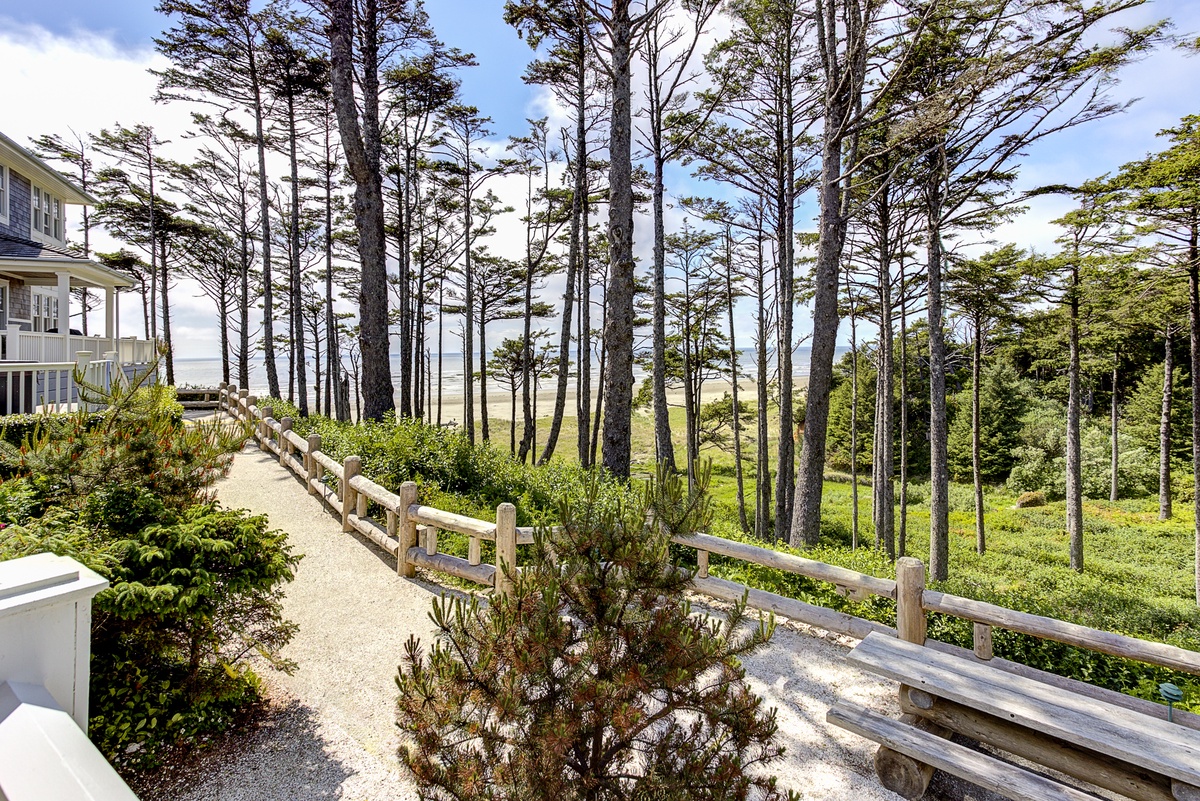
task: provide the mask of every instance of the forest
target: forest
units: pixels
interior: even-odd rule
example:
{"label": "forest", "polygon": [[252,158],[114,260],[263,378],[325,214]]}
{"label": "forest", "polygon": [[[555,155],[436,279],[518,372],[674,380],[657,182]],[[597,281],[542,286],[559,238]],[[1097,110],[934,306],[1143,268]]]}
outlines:
{"label": "forest", "polygon": [[[1159,134],[1157,152],[1131,154],[1080,184],[1017,189],[1029,147],[1128,110],[1112,93],[1126,66],[1158,49],[1200,47],[1166,20],[1135,29],[1125,17],[1141,0],[624,0],[511,0],[489,25],[508,26],[530,46],[524,81],[547,90],[557,111],[519,131],[496,132],[487,111],[462,101],[463,76],[490,66],[440,40],[422,3],[411,0],[162,0],[157,99],[192,111],[187,142],[165,142],[147,120],[129,120],[73,140],[46,134],[34,146],[102,202],[84,219],[82,253],[137,277],[146,332],[164,343],[165,382],[175,383],[170,293],[187,277],[215,303],[225,381],[250,386],[252,361],[263,358],[268,395],[294,402],[299,415],[378,421],[393,415],[441,425],[448,396],[462,397],[461,425],[470,443],[492,441],[523,462],[569,460],[625,480],[660,463],[695,480],[705,458],[719,453],[735,479],[738,527],[759,539],[812,548],[829,535],[829,487],[849,483],[852,545],[868,540],[889,560],[908,552],[916,538],[910,505],[928,517],[930,578],[949,578],[952,494],[971,484],[976,552],[988,549],[984,492],[1003,487],[1021,507],[1060,502],[1070,568],[1085,569],[1085,500],[1158,499],[1158,520],[1192,518],[1200,556],[1200,172],[1200,117],[1187,116]],[[993,231],[1045,194],[1068,201],[1053,251],[995,240]],[[462,385],[442,382],[444,354],[462,350]],[[667,176],[682,169],[703,193],[671,196]],[[124,247],[93,254],[89,232],[99,230]],[[521,254],[498,255],[500,234],[520,236]],[[552,410],[539,422],[538,388],[553,390]],[[869,509],[860,521],[858,485],[869,484]],[[797,349],[811,353],[806,376],[796,373]],[[522,200],[507,203],[498,188],[516,184]],[[495,330],[516,325],[521,334],[496,341]]]}

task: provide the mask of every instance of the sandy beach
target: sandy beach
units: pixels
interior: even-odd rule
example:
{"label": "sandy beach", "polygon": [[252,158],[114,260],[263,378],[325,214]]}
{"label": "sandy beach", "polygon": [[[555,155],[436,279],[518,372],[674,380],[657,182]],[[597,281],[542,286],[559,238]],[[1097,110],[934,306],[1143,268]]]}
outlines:
{"label": "sandy beach", "polygon": [[[464,400],[460,385],[456,383],[451,393],[450,387],[443,387],[440,423],[445,424],[460,423],[465,419]],[[512,400],[510,393],[504,388],[489,382],[487,393],[487,408],[489,420],[511,421]],[[550,418],[554,412],[555,394],[553,381],[539,388],[536,399],[536,418],[541,419]],[[703,404],[713,401],[732,391],[731,381],[726,380],[705,381],[701,392]],[[752,406],[756,405],[757,389],[754,380],[744,379],[738,382],[739,401]],[[568,388],[564,416],[574,418],[576,414],[577,393],[573,383]],[[668,390],[667,396],[668,404],[677,407],[683,407],[684,393],[682,388]],[[428,408],[427,419],[435,423],[439,421],[437,387],[433,387],[433,402]],[[476,383],[475,418],[478,422],[483,417]],[[806,387],[808,382],[807,375],[794,378],[796,390]],[[522,397],[519,391],[516,400],[516,416],[518,420],[522,419]],[[591,402],[594,410],[597,388],[593,386]]]}

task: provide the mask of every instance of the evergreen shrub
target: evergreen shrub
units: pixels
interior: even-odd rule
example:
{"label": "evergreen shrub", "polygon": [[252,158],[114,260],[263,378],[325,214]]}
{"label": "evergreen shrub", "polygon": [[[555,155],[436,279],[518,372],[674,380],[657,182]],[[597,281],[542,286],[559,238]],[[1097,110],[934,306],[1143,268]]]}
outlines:
{"label": "evergreen shrub", "polygon": [[290,665],[274,656],[295,630],[281,616],[281,586],[291,579],[297,560],[280,532],[270,530],[264,517],[218,507],[208,495],[246,435],[244,430],[229,432],[217,425],[183,426],[171,394],[165,388],[147,387],[94,399],[109,404],[101,413],[72,413],[33,427],[19,446],[0,441],[0,471],[9,478],[0,485],[0,560],[47,551],[75,558],[111,581],[93,602],[90,734],[102,752],[120,769],[153,767],[168,747],[224,731],[258,696],[259,681],[246,662],[250,655],[263,655],[285,670]]}

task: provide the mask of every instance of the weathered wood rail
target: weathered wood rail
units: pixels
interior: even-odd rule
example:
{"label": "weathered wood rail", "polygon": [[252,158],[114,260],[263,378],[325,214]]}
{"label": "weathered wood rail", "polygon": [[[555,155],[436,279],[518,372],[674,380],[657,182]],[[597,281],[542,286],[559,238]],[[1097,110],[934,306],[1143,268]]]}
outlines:
{"label": "weathered wood rail", "polygon": [[[674,538],[677,543],[698,551],[694,590],[726,602],[746,598],[747,606],[860,640],[875,631],[946,653],[990,664],[996,668],[1143,713],[1165,717],[1165,708],[1158,704],[998,658],[992,653],[992,628],[995,627],[1200,676],[1200,652],[1040,616],[925,588],[925,567],[918,559],[904,558],[897,563],[897,579],[881,578],[776,550],[702,534]],[[232,385],[221,387],[219,409],[254,426],[256,441],[305,482],[310,492],[341,517],[344,532],[357,531],[397,558],[397,574],[411,578],[417,566],[488,586],[503,594],[512,588],[503,569],[517,570],[517,546],[534,542],[532,529],[516,527],[513,504],[499,504],[495,521],[484,521],[417,504],[417,484],[405,481],[397,495],[362,475],[360,458],[352,455],[340,463],[321,451],[320,436],[301,437],[293,432],[291,419],[274,420],[272,408],[259,408],[254,397]],[[709,554],[716,554],[830,583],[839,594],[858,602],[877,595],[896,602],[896,628],[883,624],[709,575]],[[972,651],[926,638],[928,612],[937,612],[974,622],[974,646]],[[454,531],[469,537],[468,559],[438,552],[438,531]],[[1200,715],[1176,710],[1174,720],[1180,724],[1200,731]],[[480,564],[481,542],[495,542],[495,564]],[[383,512],[383,520],[370,518],[371,503]]]}

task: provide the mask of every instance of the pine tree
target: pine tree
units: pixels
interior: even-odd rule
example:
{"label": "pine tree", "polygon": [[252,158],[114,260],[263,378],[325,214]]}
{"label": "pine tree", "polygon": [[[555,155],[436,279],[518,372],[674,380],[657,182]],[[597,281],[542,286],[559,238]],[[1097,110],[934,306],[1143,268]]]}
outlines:
{"label": "pine tree", "polygon": [[433,615],[439,638],[428,655],[410,638],[399,677],[401,725],[413,738],[400,754],[417,780],[423,798],[528,801],[613,801],[630,798],[701,801],[757,797],[770,801],[786,798],[766,769],[781,756],[775,717],[749,689],[740,659],[762,647],[772,634],[774,620],[747,622],[744,602],[718,620],[695,616],[683,595],[691,577],[679,569],[665,569],[672,534],[703,529],[711,516],[702,481],[696,493],[685,493],[677,477],[662,472],[639,502],[606,497],[599,482],[592,482],[584,498],[560,504],[561,529],[536,534],[533,559],[517,576],[512,594],[492,597],[488,609],[476,598],[435,600]]}

